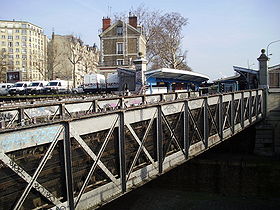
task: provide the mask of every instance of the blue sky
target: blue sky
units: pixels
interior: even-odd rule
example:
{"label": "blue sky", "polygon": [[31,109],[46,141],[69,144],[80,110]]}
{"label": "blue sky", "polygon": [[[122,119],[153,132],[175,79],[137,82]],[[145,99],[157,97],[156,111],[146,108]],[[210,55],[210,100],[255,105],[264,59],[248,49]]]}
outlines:
{"label": "blue sky", "polygon": [[[98,36],[102,21],[102,17],[110,15],[108,8],[111,7],[111,14],[128,11],[131,7],[135,8],[142,4],[151,9],[160,10],[167,12],[178,12],[189,20],[189,24],[184,29],[183,49],[188,51],[187,58],[188,64],[194,71],[206,74],[212,79],[233,75],[233,65],[248,67],[248,62],[251,68],[258,69],[258,63],[256,59],[260,54],[260,50],[267,47],[269,43],[276,40],[280,40],[280,29],[279,25],[280,15],[279,11],[280,7],[280,1],[276,0],[213,0],[209,1],[205,0],[140,0],[139,2],[126,0],[48,0],[0,0],[0,19],[9,20],[13,19],[27,21],[37,25],[43,28],[46,35],[50,36],[54,27],[55,34],[73,34],[81,37],[84,42],[88,44],[99,43],[99,38]],[[272,55],[268,65],[280,64],[280,41],[269,46],[269,51]]]}

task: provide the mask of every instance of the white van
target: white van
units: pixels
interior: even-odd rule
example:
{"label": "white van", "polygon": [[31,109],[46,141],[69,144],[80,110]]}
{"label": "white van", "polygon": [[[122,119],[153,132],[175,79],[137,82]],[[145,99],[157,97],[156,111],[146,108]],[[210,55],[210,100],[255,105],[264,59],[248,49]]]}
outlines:
{"label": "white van", "polygon": [[65,93],[69,92],[69,91],[72,87],[72,86],[70,81],[62,80],[53,80],[51,81],[46,85],[44,89],[44,93]]}
{"label": "white van", "polygon": [[48,83],[48,81],[33,81],[33,83],[32,81],[26,89],[27,94],[38,94],[43,93],[43,91],[45,87]]}
{"label": "white van", "polygon": [[9,89],[9,93],[12,95],[15,94],[24,94],[26,93],[26,89],[27,87],[30,83],[31,82],[26,82],[22,81],[20,82],[16,82],[13,87]]}
{"label": "white van", "polygon": [[0,95],[5,95],[9,94],[9,90],[12,86],[13,87],[14,84],[12,83],[0,83]]}

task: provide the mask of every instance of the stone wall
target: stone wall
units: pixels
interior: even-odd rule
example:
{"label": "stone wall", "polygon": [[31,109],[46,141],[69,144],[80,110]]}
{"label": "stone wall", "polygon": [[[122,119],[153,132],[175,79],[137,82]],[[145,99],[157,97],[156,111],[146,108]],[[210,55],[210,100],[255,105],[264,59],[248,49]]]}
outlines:
{"label": "stone wall", "polygon": [[280,90],[279,92],[272,89],[269,93],[267,99],[267,110],[268,110],[266,119],[257,126],[256,127],[256,131],[255,152],[256,154],[268,156],[280,156]]}

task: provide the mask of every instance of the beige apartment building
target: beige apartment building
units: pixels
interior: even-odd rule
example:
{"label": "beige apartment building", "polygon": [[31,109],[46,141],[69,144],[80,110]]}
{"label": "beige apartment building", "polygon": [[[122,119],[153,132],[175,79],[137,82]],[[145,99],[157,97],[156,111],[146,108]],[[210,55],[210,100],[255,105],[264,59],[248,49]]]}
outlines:
{"label": "beige apartment building", "polygon": [[137,58],[139,51],[146,57],[146,41],[142,33],[142,27],[138,25],[136,16],[129,16],[127,24],[125,21],[119,20],[112,24],[110,18],[103,18],[102,33],[99,35],[100,39],[100,58],[99,67],[100,73],[105,75],[116,72],[117,68],[132,68],[133,62],[131,62]]}
{"label": "beige apartment building", "polygon": [[44,34],[43,29],[31,23],[24,21],[18,21],[0,20],[0,82],[15,82],[20,80],[27,81],[43,80],[46,79],[46,74],[47,46],[47,38]]}
{"label": "beige apartment building", "polygon": [[53,34],[51,39],[48,45],[48,70],[50,79],[61,79],[63,80],[72,81],[74,86],[77,86],[83,83],[83,79],[85,74],[93,73],[97,73],[97,67],[99,59],[99,53],[96,45],[91,46],[87,45],[84,45],[81,39],[77,38],[72,35],[57,35]]}

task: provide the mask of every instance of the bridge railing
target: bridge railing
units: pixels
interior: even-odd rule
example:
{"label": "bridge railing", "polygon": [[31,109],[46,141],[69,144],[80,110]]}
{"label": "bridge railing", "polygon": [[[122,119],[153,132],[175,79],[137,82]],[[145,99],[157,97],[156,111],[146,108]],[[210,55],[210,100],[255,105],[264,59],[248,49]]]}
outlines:
{"label": "bridge railing", "polygon": [[159,103],[159,102],[190,98],[199,96],[199,92],[177,92],[173,93],[169,93],[136,96],[116,97],[101,98],[91,97],[82,97],[68,100],[64,99],[57,100],[49,99],[41,101],[26,100],[24,103],[12,103],[2,104],[0,107],[0,129],[12,129],[18,127],[41,123],[51,122],[54,120],[69,119],[95,113],[106,112],[114,110],[149,104]]}
{"label": "bridge railing", "polygon": [[121,109],[87,115],[69,119],[62,119],[44,124],[37,124],[27,127],[23,126],[12,130],[8,129],[0,131],[0,151],[1,169],[0,184],[7,189],[0,192],[0,202],[8,209],[19,209],[23,207],[27,209],[41,208],[68,209],[85,209],[101,205],[122,194],[154,178],[225,140],[263,118],[264,114],[264,90],[250,90],[239,92],[177,100],[169,100]]}

